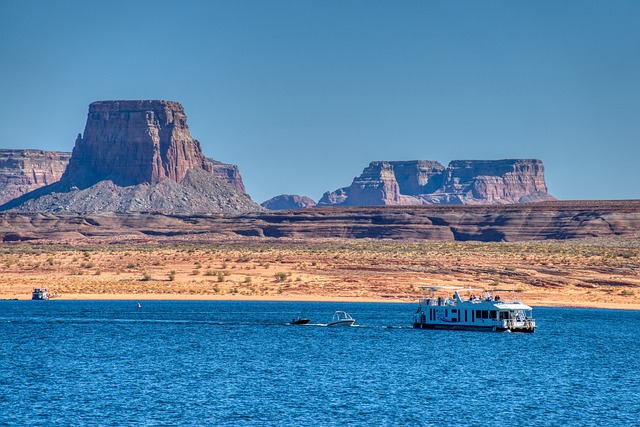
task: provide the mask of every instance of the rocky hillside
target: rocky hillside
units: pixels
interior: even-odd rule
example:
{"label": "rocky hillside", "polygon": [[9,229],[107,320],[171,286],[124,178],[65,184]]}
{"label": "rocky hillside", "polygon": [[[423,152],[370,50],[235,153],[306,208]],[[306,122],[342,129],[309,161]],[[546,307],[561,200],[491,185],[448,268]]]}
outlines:
{"label": "rocky hillside", "polygon": [[375,206],[398,205],[451,204],[504,204],[556,200],[548,194],[544,176],[544,165],[539,159],[516,159],[512,160],[478,160],[452,161],[446,168],[438,162],[422,160],[416,161],[372,161],[359,177],[355,177],[351,185],[323,195],[317,206]]}
{"label": "rocky hillside", "polygon": [[315,206],[316,202],[309,197],[296,195],[278,195],[262,203],[261,206],[270,210],[293,210],[311,208]]}
{"label": "rocky hillside", "polygon": [[198,212],[243,212],[261,209],[245,192],[237,167],[210,161],[203,155],[200,143],[191,137],[183,108],[179,103],[168,101],[102,101],[91,103],[84,134],[78,137],[66,170],[59,181],[26,194],[4,205],[0,209],[38,212],[57,211],[81,212],[88,211],[152,211],[194,213]]}
{"label": "rocky hillside", "polygon": [[70,158],[70,153],[20,149],[1,149],[0,154],[0,205],[38,188],[57,182],[62,177]]}

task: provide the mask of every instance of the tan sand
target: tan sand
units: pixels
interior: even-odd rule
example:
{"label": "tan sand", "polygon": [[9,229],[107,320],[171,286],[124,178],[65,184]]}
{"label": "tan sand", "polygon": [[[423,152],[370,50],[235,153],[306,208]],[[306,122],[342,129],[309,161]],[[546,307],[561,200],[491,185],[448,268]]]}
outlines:
{"label": "tan sand", "polygon": [[636,239],[597,241],[583,239],[570,242],[522,243],[435,242],[409,243],[346,240],[314,242],[229,243],[214,245],[51,245],[7,244],[0,246],[0,299],[30,299],[32,288],[45,287],[58,299],[189,300],[333,301],[354,301],[415,303],[422,292],[419,285],[469,286],[488,289],[516,289],[525,303],[535,306],[595,307],[638,310],[640,305],[640,244]]}

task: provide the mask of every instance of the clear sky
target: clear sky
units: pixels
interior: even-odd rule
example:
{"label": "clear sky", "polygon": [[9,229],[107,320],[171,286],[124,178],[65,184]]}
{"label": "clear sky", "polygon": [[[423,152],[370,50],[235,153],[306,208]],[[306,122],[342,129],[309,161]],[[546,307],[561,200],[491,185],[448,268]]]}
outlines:
{"label": "clear sky", "polygon": [[0,148],[32,148],[71,152],[77,134],[84,131],[89,103],[99,100],[126,99],[166,99],[183,103],[192,135],[201,142],[206,155],[227,163],[238,164],[249,193],[258,203],[281,193],[307,195],[318,201],[323,192],[346,186],[373,160],[436,160],[446,165],[453,159],[539,158],[545,163],[548,190],[560,199],[639,199],[640,191],[640,0],[601,0],[485,0],[324,0],[134,1],[0,0]]}

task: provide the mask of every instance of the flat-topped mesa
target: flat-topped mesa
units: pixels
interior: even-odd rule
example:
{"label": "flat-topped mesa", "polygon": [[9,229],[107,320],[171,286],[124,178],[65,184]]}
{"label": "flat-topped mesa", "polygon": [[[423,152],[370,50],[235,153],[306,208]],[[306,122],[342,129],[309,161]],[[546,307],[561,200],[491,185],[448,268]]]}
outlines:
{"label": "flat-topped mesa", "polygon": [[506,160],[462,160],[452,161],[446,168],[436,161],[372,161],[359,177],[355,177],[350,187],[344,187],[333,192],[326,192],[317,206],[341,205],[352,206],[407,205],[436,204],[501,204],[555,200],[548,192],[544,177],[544,167],[541,161],[536,159],[508,159]]}
{"label": "flat-topped mesa", "polygon": [[537,199],[554,199],[548,194],[544,176],[544,166],[541,160],[535,159],[507,159],[505,160],[457,160],[450,163],[444,174],[442,186],[435,194],[443,194],[458,195],[463,198],[462,203],[480,202],[489,204],[527,201]]}
{"label": "flat-topped mesa", "polygon": [[90,105],[84,135],[77,138],[69,165],[63,177],[76,181],[90,180],[96,182],[102,180],[111,180],[119,184],[157,183],[166,179],[179,182],[185,177],[188,169],[197,168],[212,172],[212,165],[203,154],[199,142],[192,138],[187,123],[187,119],[181,104],[177,102],[157,100],[135,100],[133,101],[98,101]]}
{"label": "flat-topped mesa", "polygon": [[319,206],[326,205],[371,206],[392,205],[405,205],[422,204],[411,197],[406,197],[435,191],[442,183],[442,171],[446,168],[436,161],[418,160],[414,161],[372,161],[360,176],[355,178],[350,186],[342,188],[333,192],[326,192],[318,203]]}

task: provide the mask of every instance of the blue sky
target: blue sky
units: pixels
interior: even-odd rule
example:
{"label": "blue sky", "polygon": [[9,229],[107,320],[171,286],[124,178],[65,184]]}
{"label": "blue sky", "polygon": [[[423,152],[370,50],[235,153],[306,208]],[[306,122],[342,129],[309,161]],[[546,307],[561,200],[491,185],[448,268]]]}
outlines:
{"label": "blue sky", "polygon": [[248,192],[258,203],[281,193],[306,195],[318,200],[323,192],[345,186],[372,160],[436,160],[446,165],[452,159],[538,158],[544,161],[549,192],[562,199],[640,199],[640,1],[531,1],[285,0],[183,1],[64,1],[0,0],[0,130],[0,148],[33,148],[71,152],[77,134],[83,131],[90,102],[113,99],[166,99],[183,103],[192,135],[201,141],[206,156],[239,165]]}

